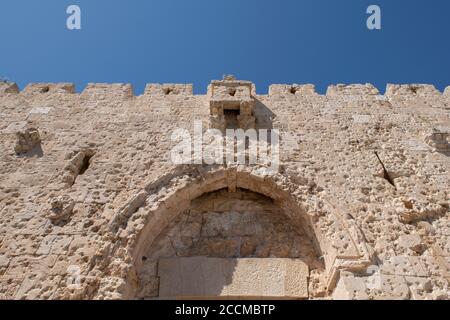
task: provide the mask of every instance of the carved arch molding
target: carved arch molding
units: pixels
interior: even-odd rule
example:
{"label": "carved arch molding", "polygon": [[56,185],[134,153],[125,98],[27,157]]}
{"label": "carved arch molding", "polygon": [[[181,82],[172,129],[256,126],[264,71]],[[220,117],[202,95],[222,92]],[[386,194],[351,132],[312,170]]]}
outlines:
{"label": "carved arch molding", "polygon": [[[306,184],[298,181],[308,181],[307,177],[292,177],[286,174],[269,172],[262,167],[251,167],[241,166],[228,168],[209,166],[187,166],[176,168],[171,172],[149,182],[145,188],[130,198],[126,203],[115,215],[110,223],[110,231],[116,239],[109,263],[105,272],[106,276],[99,289],[102,297],[107,296],[128,299],[134,297],[138,286],[137,273],[143,264],[142,257],[158,236],[177,216],[189,208],[191,201],[207,193],[227,188],[232,192],[238,188],[248,190],[271,198],[288,216],[291,223],[302,228],[314,243],[319,253],[323,256],[327,281],[327,288],[330,293],[334,290],[341,270],[356,272],[365,270],[371,263],[372,258],[364,240],[364,236],[350,215],[341,212]],[[116,276],[118,273],[124,276],[120,279]],[[119,273],[116,268],[122,268]]]}

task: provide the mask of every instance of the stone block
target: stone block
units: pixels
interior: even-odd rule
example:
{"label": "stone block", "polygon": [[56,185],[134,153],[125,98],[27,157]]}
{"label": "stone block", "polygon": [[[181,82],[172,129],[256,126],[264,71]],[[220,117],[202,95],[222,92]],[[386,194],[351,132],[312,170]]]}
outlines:
{"label": "stone block", "polygon": [[333,300],[367,300],[369,297],[366,291],[367,290],[365,280],[366,279],[357,277],[350,273],[342,272],[341,273],[339,280],[333,293]]}
{"label": "stone block", "polygon": [[196,298],[264,298],[287,299],[304,299],[308,297],[308,283],[309,269],[305,263],[297,259],[282,259],[274,258],[260,259],[256,258],[226,259],[199,257],[181,258],[160,259],[159,263],[158,272],[160,279],[160,289],[159,294],[160,298]]}

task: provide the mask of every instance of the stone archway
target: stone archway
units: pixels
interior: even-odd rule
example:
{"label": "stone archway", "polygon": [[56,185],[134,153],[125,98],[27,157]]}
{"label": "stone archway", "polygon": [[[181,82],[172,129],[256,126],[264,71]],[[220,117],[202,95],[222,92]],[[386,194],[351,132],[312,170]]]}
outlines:
{"label": "stone archway", "polygon": [[310,269],[317,273],[324,271],[324,264],[312,241],[300,226],[294,226],[284,211],[270,198],[238,187],[234,192],[224,189],[205,194],[191,201],[190,207],[172,220],[147,249],[142,257],[143,263],[137,274],[139,281],[136,298],[228,298],[279,298],[299,299],[308,298],[308,278]]}
{"label": "stone archway", "polygon": [[[227,168],[211,167],[196,167],[180,168],[149,183],[144,190],[131,198],[127,203],[115,216],[111,223],[111,231],[116,233],[122,239],[116,250],[118,256],[111,265],[115,268],[120,264],[125,278],[114,287],[100,289],[100,291],[115,290],[123,298],[135,298],[142,289],[142,282],[139,278],[146,267],[149,251],[164,235],[183,213],[191,209],[192,201],[206,195],[225,189],[233,193],[243,189],[271,200],[275,206],[289,218],[289,224],[302,231],[314,247],[317,255],[323,257],[323,277],[329,290],[333,290],[341,269],[354,271],[363,269],[370,264],[370,256],[359,231],[352,221],[339,213],[328,203],[317,195],[306,178],[294,178],[278,173],[269,173],[262,167],[239,167]],[[177,261],[178,264],[187,262]],[[118,259],[123,262],[118,264]]]}

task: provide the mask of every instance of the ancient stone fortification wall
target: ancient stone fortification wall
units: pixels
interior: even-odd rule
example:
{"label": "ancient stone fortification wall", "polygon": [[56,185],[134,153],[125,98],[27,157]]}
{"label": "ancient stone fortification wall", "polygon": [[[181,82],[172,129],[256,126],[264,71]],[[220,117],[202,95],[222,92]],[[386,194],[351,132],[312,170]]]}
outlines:
{"label": "ancient stone fortification wall", "polygon": [[[175,165],[170,162],[170,151],[176,143],[170,140],[173,128],[185,128],[192,132],[194,119],[221,127],[225,122],[219,115],[221,103],[210,90],[207,95],[193,95],[191,85],[148,85],[143,95],[134,96],[131,86],[126,84],[90,84],[78,95],[71,84],[31,84],[21,91],[13,84],[0,82],[0,298],[33,299],[100,299],[129,298],[151,295],[152,289],[143,278],[151,259],[145,255],[162,240],[202,195],[213,192],[249,190],[273,201],[273,212],[283,212],[293,226],[279,229],[280,238],[299,229],[313,243],[319,260],[316,264],[309,262],[309,297],[357,298],[449,299],[450,263],[450,164],[448,139],[445,134],[450,132],[450,87],[443,94],[430,85],[390,85],[383,96],[371,85],[331,85],[325,95],[318,95],[312,85],[272,85],[267,95],[247,95],[236,125],[278,129],[282,132],[280,170],[275,173],[262,173],[260,166]],[[199,245],[201,250],[213,247],[224,253],[223,243],[218,246]],[[229,236],[224,235],[223,240],[232,243]],[[237,90],[236,98],[246,92]],[[249,108],[254,101],[254,112]],[[233,100],[226,105],[234,107]]]}

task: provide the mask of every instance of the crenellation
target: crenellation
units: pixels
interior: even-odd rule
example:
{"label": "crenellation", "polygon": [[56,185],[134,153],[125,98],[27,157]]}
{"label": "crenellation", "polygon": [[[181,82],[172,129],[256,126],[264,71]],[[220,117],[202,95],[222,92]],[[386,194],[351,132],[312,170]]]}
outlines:
{"label": "crenellation", "polygon": [[447,86],[444,91],[443,95],[449,98],[450,98],[450,86]]}
{"label": "crenellation", "polygon": [[[21,91],[16,83],[12,82],[0,82],[0,94],[11,94],[24,93],[22,94],[65,93],[76,94],[76,89],[74,83],[30,83]],[[405,85],[393,84],[388,84],[386,88],[386,92],[384,96],[388,98],[399,97],[437,97],[441,96],[450,97],[450,86],[446,87],[442,93],[432,85],[424,84],[409,84]],[[348,96],[357,96],[369,98],[373,96],[380,96],[381,94],[378,89],[371,84],[338,84],[329,86],[325,95],[329,97]],[[82,92],[81,94],[85,96],[106,94],[115,95],[122,95],[126,98],[134,96],[133,88],[131,84],[112,83],[89,83]],[[193,84],[184,84],[168,83],[162,84],[150,83],[145,86],[144,95],[157,96],[180,95],[193,95]],[[319,95],[314,84],[271,84],[268,89],[268,96],[272,96],[279,95],[283,96],[298,95],[302,96],[315,95]],[[239,83],[245,86],[249,86],[251,95],[263,97],[265,96],[256,94],[256,88],[253,83],[246,81],[240,81]],[[207,95],[211,95],[211,85],[208,85]],[[216,84],[221,81],[213,81],[212,84]]]}
{"label": "crenellation", "polygon": [[10,82],[0,82],[0,95],[5,94],[16,94],[20,91],[16,83]]}
{"label": "crenellation", "polygon": [[433,85],[423,84],[410,84],[404,85],[392,84],[388,84],[386,90],[385,96],[389,98],[398,96],[413,97],[433,97],[438,98],[441,94]]}
{"label": "crenellation", "polygon": [[32,83],[27,85],[21,93],[26,95],[47,94],[56,94],[67,93],[71,94],[75,93],[75,88],[74,84],[70,83]]}
{"label": "crenellation", "polygon": [[193,84],[147,84],[143,95],[158,96],[162,96],[183,95],[188,96],[193,95]]}
{"label": "crenellation", "polygon": [[89,83],[83,91],[82,90],[81,97],[83,98],[87,98],[91,100],[97,99],[102,100],[116,99],[118,98],[122,100],[128,99],[134,97],[132,84],[114,83],[116,84],[96,83]]}
{"label": "crenellation", "polygon": [[327,90],[326,97],[353,96],[360,96],[364,97],[365,96],[368,98],[372,96],[376,96],[380,94],[377,88],[370,84],[339,84],[335,85],[330,85]]}
{"label": "crenellation", "polygon": [[311,84],[294,84],[290,85],[286,84],[275,84],[269,86],[269,96],[283,95],[286,96],[296,96],[301,95],[299,96],[310,95],[317,95],[316,88],[315,90],[315,85]]}

